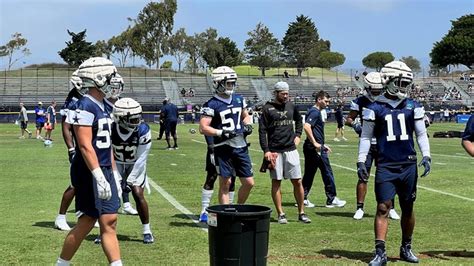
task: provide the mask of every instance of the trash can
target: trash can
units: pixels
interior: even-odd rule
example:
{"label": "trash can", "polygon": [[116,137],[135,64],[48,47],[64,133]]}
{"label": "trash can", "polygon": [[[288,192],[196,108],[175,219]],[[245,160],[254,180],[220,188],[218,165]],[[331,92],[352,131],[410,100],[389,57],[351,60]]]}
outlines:
{"label": "trash can", "polygon": [[269,230],[271,208],[265,206],[253,205],[215,205],[207,208],[208,214],[208,225],[209,245],[210,265],[266,265],[268,254]]}

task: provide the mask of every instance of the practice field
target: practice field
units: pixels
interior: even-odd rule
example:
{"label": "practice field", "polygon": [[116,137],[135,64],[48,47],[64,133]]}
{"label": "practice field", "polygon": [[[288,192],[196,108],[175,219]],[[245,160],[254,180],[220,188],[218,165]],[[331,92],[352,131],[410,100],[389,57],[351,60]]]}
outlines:
{"label": "practice field", "polygon": [[[155,237],[155,243],[151,245],[142,244],[142,228],[138,216],[119,215],[118,230],[123,263],[138,265],[209,265],[207,226],[195,222],[200,211],[201,191],[205,176],[204,165],[206,148],[203,135],[189,133],[190,128],[198,128],[197,124],[178,125],[180,150],[167,151],[165,141],[156,140],[158,125],[152,124],[154,139],[148,162],[148,172],[151,179],[151,194],[146,195],[150,208],[151,224]],[[54,146],[46,149],[41,141],[34,139],[19,140],[19,127],[12,124],[0,124],[0,217],[0,264],[26,264],[51,265],[56,261],[67,233],[53,229],[62,193],[69,183],[69,165],[66,149],[60,135],[60,127],[53,132]],[[290,223],[282,226],[276,222],[276,213],[272,212],[270,235],[268,265],[326,265],[366,264],[371,259],[373,252],[373,221],[375,210],[372,175],[366,202],[366,217],[359,221],[352,219],[355,209],[355,187],[357,180],[355,169],[358,139],[351,129],[346,130],[347,142],[334,142],[335,123],[329,123],[326,127],[326,138],[333,151],[330,157],[336,180],[338,197],[349,202],[344,208],[328,209],[324,207],[325,199],[320,173],[316,173],[315,182],[310,199],[317,207],[305,210],[312,220],[311,224],[298,223],[291,183],[287,181],[283,182],[283,205]],[[458,265],[474,265],[474,259],[474,160],[467,155],[460,145],[460,139],[430,139],[433,163],[431,175],[419,180],[418,195],[415,207],[417,222],[413,239],[413,248],[423,264]],[[251,154],[254,165],[256,184],[247,203],[273,207],[268,174],[257,173],[262,156],[258,141],[257,128],[249,138]],[[106,259],[100,247],[92,242],[99,231],[95,228],[83,243],[72,262],[77,265],[106,264]],[[387,243],[387,252],[391,263],[403,264],[397,259],[400,242],[400,230],[399,221],[391,221]],[[429,128],[430,136],[434,131],[447,130],[463,130],[464,125],[443,123],[433,125]],[[75,223],[73,205],[66,216],[71,226]],[[217,193],[216,188],[212,202],[216,203]]]}

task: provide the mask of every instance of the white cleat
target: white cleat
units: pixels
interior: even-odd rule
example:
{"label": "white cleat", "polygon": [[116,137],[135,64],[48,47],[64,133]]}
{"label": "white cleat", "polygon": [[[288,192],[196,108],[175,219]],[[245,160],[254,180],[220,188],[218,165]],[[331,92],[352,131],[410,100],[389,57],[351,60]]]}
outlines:
{"label": "white cleat", "polygon": [[364,213],[363,209],[359,208],[355,213],[353,217],[356,220],[361,220],[363,217],[365,213]]}
{"label": "white cleat", "polygon": [[136,215],[138,214],[137,210],[136,210],[131,206],[127,206],[129,207],[124,207],[122,210],[123,213],[125,214],[132,215]]}
{"label": "white cleat", "polygon": [[[312,203],[308,200],[304,200],[304,206],[308,208],[314,208],[315,206],[316,205]],[[293,205],[296,207],[298,207],[298,204],[296,203]]]}
{"label": "white cleat", "polygon": [[336,142],[339,142],[341,140],[338,138],[334,138],[335,143]]}
{"label": "white cleat", "polygon": [[65,219],[56,219],[55,222],[55,228],[63,231],[70,231],[71,229],[69,225],[67,223]]}
{"label": "white cleat", "polygon": [[389,214],[389,218],[393,220],[400,220],[400,217],[395,210],[396,209],[391,208],[393,209],[390,209]]}
{"label": "white cleat", "polygon": [[346,201],[338,199],[339,198],[335,197],[332,202],[331,204],[326,204],[327,209],[328,208],[332,208],[336,207],[341,208],[345,206],[346,202]]}
{"label": "white cleat", "polygon": [[348,139],[344,137],[342,137],[343,142],[344,141],[347,141]]}

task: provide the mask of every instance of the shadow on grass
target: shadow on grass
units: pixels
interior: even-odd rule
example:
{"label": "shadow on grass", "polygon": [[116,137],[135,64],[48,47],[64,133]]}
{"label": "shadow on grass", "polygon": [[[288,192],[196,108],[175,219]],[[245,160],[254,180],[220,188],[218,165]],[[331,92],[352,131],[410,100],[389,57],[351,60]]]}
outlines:
{"label": "shadow on grass", "polygon": [[[316,214],[318,216],[329,217],[333,216],[340,217],[348,217],[352,218],[354,214],[354,213],[349,211],[341,212],[326,212],[316,211],[315,215]],[[368,218],[372,217],[373,218],[375,216],[369,215],[365,215],[364,217]]]}
{"label": "shadow on grass", "polygon": [[449,257],[466,258],[473,258],[474,260],[474,251],[461,250],[445,251],[439,250],[441,251],[427,251],[421,252],[419,253],[425,256],[444,260],[449,260]]}
{"label": "shadow on grass", "polygon": [[[134,238],[130,238],[130,237],[125,235],[117,234],[117,237],[119,241],[139,242],[143,242],[143,240],[142,239]],[[91,241],[93,242],[99,235],[100,234],[90,234],[84,239],[87,241]]]}
{"label": "shadow on grass", "polygon": [[[356,251],[342,250],[328,249],[324,249],[326,250],[321,250],[318,252],[328,258],[338,259],[343,258],[362,261],[367,263],[371,261],[375,253],[371,252],[364,252]],[[396,258],[388,257],[388,261],[392,262],[396,262],[400,259]]]}
{"label": "shadow on grass", "polygon": [[[47,228],[55,229],[55,226],[54,221],[39,221],[41,222],[37,222],[32,225],[33,226]],[[73,222],[68,222],[68,223],[71,228],[75,226],[77,224]]]}

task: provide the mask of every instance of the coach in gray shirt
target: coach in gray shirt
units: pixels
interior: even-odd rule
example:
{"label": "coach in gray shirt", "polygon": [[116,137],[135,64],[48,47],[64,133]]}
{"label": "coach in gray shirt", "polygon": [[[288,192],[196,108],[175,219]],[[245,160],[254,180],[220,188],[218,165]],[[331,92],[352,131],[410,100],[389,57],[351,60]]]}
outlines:
{"label": "coach in gray shirt", "polygon": [[20,123],[21,133],[20,139],[24,139],[25,137],[24,135],[26,131],[29,135],[29,137],[30,139],[32,134],[27,128],[28,120],[27,111],[23,103],[20,103],[20,111],[17,120]]}

